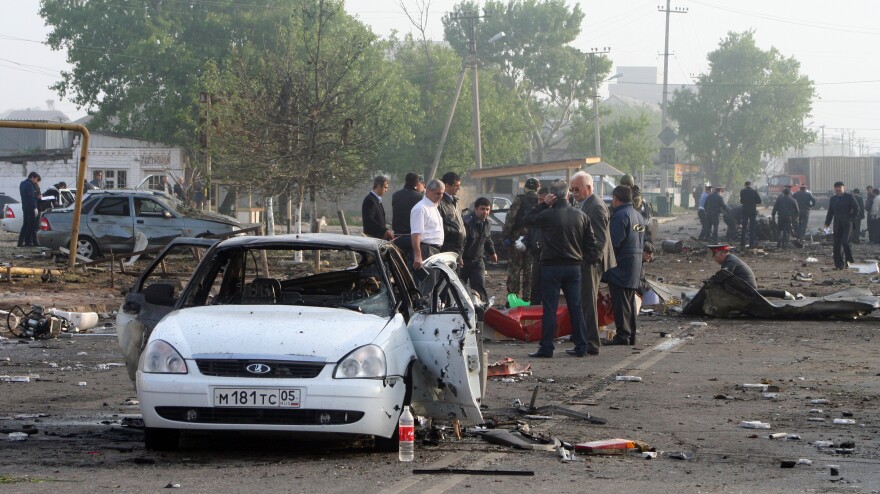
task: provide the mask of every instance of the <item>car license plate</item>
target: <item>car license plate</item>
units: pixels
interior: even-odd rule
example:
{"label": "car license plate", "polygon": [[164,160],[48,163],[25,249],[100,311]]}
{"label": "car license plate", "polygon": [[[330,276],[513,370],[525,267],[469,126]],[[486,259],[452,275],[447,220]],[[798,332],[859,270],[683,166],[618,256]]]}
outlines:
{"label": "car license plate", "polygon": [[214,407],[272,407],[299,408],[301,404],[302,389],[297,388],[214,388]]}

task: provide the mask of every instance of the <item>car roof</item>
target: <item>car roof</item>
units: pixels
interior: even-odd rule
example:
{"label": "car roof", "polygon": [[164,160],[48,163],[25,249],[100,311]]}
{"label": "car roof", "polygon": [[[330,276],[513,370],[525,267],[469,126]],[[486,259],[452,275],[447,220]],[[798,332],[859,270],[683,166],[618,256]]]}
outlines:
{"label": "car roof", "polygon": [[388,243],[387,241],[370,237],[348,235],[333,233],[306,233],[304,234],[292,234],[268,236],[244,236],[234,237],[223,241],[216,247],[220,250],[228,248],[272,246],[280,244],[290,244],[307,247],[314,247],[377,251],[381,245]]}

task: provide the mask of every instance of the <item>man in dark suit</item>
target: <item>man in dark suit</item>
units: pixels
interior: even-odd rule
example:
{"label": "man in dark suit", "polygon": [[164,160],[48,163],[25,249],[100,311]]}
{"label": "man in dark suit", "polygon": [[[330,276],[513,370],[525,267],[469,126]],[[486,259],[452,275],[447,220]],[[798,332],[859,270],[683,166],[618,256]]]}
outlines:
{"label": "man in dark suit", "polygon": [[18,241],[18,247],[30,247],[37,246],[36,235],[38,208],[38,199],[39,183],[41,179],[40,175],[35,172],[30,172],[26,179],[20,183],[20,192],[22,208],[23,222]]}
{"label": "man in dark suit", "polygon": [[610,344],[619,345],[634,345],[636,341],[636,292],[640,286],[640,281],[645,234],[644,218],[632,207],[631,198],[632,191],[629,187],[621,185],[615,188],[612,197],[612,214],[609,226],[609,234],[617,265],[603,274],[602,280],[608,283],[613,307],[616,329],[616,335]]}
{"label": "man in dark suit", "polygon": [[411,231],[410,220],[410,214],[414,206],[422,200],[423,194],[418,190],[420,182],[418,174],[412,172],[405,174],[404,184],[403,188],[395,192],[392,196],[392,230],[398,237],[394,243],[401,250],[405,257],[409,256],[412,250],[410,235]]}
{"label": "man in dark suit", "polygon": [[387,227],[385,211],[382,202],[382,197],[389,188],[389,182],[387,177],[379,175],[374,178],[372,190],[364,199],[362,206],[363,230],[365,234],[371,237],[389,240],[394,240],[393,232]]}
{"label": "man in dark suit", "polygon": [[[751,187],[752,183],[749,181],[745,181],[744,188],[740,191],[741,217],[741,229],[740,247],[745,249],[746,245],[755,247],[756,239],[756,225],[757,208],[762,202],[761,198],[758,192]],[[749,243],[746,244],[746,236],[748,232]]]}
{"label": "man in dark suit", "polygon": [[571,187],[571,192],[579,207],[589,218],[598,253],[597,263],[589,263],[585,262],[582,266],[582,288],[581,292],[583,309],[586,326],[587,342],[587,354],[595,355],[599,353],[600,341],[598,326],[597,301],[599,284],[602,273],[616,266],[616,262],[610,240],[609,229],[610,214],[603,200],[595,194],[593,189],[594,181],[593,177],[585,172],[579,171],[572,176]]}
{"label": "man in dark suit", "polygon": [[[461,176],[454,172],[448,172],[441,177],[445,185],[445,191],[442,199],[438,206],[443,221],[444,237],[444,243],[441,247],[441,252],[453,252],[461,255],[464,248],[466,233],[460,207],[459,208],[457,194],[461,186]],[[461,266],[461,258],[458,265]]]}
{"label": "man in dark suit", "polygon": [[850,247],[850,241],[854,219],[859,215],[859,206],[853,195],[845,192],[845,186],[842,180],[834,183],[835,195],[831,197],[825,220],[825,229],[831,225],[833,219],[833,257],[836,270],[846,269],[849,262],[854,262]]}

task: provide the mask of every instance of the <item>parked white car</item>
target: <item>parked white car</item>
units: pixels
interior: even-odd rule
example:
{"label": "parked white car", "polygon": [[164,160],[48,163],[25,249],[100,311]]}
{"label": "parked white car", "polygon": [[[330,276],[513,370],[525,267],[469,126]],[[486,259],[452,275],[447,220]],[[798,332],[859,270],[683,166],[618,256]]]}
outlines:
{"label": "parked white car", "polygon": [[[412,405],[418,414],[440,419],[459,419],[466,424],[481,423],[481,366],[475,308],[469,293],[455,275],[456,255],[446,253],[429,258],[414,280],[398,250],[389,241],[333,234],[308,234],[260,237],[240,236],[212,245],[211,239],[175,239],[139,278],[126,297],[117,317],[117,331],[126,361],[134,375],[145,427],[145,441],[147,449],[174,449],[183,430],[277,431],[375,436],[377,447],[397,449],[397,424],[403,405]],[[192,249],[208,249],[183,290],[173,274],[192,264]]]}
{"label": "parked white car", "polygon": [[[3,216],[0,222],[0,228],[8,232],[19,233],[21,230],[23,222],[22,210],[20,201],[13,203],[8,203],[3,206]],[[62,195],[62,204],[67,205],[73,203],[74,199],[75,189],[63,189],[59,191]]]}

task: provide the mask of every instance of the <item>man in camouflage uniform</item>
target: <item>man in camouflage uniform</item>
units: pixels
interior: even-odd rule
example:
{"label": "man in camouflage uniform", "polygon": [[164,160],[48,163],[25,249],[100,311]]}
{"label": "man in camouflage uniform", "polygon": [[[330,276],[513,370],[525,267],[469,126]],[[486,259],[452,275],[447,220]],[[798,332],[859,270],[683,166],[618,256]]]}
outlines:
{"label": "man in camouflage uniform", "polygon": [[523,220],[527,213],[537,206],[538,200],[537,193],[540,183],[536,178],[528,178],[525,183],[523,192],[515,198],[505,219],[505,223],[502,232],[503,244],[507,247],[508,259],[507,293],[514,293],[524,300],[529,300],[531,296],[531,280],[532,258],[528,250],[520,251],[515,248],[514,244],[520,236],[525,236],[529,233],[523,224]]}

